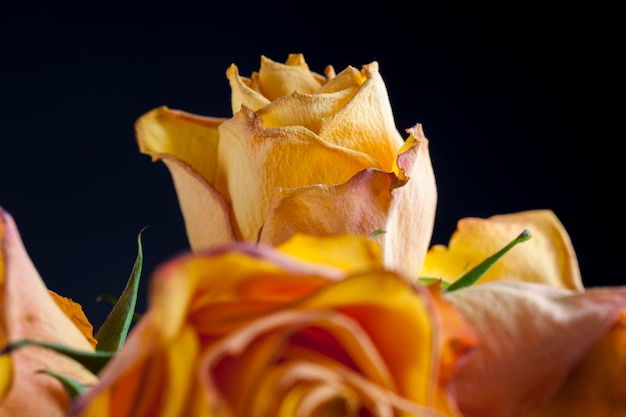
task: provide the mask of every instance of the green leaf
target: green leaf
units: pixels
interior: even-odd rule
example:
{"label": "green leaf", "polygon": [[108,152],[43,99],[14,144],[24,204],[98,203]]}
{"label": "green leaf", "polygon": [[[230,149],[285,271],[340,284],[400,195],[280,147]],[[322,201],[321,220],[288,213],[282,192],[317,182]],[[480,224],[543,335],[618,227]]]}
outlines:
{"label": "green leaf", "polygon": [[41,373],[46,374],[51,376],[58,380],[63,386],[65,390],[68,395],[72,400],[78,396],[86,392],[90,387],[81,383],[75,379],[68,376],[62,375],[50,370],[42,370],[37,372]]}
{"label": "green leaf", "polygon": [[386,231],[382,229],[377,229],[368,235],[369,238],[373,238],[379,236],[381,234],[386,233]]}
{"label": "green leaf", "polygon": [[418,279],[418,283],[419,282],[426,285],[437,283],[439,284],[441,288],[446,289],[451,285],[451,283],[440,278],[422,277]]}
{"label": "green leaf", "polygon": [[0,355],[8,354],[15,350],[28,346],[37,346],[53,350],[76,361],[94,374],[98,374],[103,367],[107,364],[110,359],[114,356],[115,352],[95,351],[96,352],[79,350],[55,343],[43,342],[28,339],[24,339],[5,346],[0,351]]}
{"label": "green leaf", "polygon": [[448,292],[471,286],[479,280],[499,259],[511,249],[518,244],[526,241],[530,239],[532,235],[526,228],[522,233],[503,248],[480,263],[469,271],[459,279],[450,285],[447,289]]}
{"label": "green leaf", "polygon": [[142,268],[143,257],[141,237],[145,227],[139,233],[137,238],[138,248],[138,253],[130,277],[122,294],[113,307],[107,318],[101,326],[95,336],[96,340],[98,341],[97,350],[108,351],[114,352],[120,349],[123,345],[125,341],[134,317],[140,279]]}

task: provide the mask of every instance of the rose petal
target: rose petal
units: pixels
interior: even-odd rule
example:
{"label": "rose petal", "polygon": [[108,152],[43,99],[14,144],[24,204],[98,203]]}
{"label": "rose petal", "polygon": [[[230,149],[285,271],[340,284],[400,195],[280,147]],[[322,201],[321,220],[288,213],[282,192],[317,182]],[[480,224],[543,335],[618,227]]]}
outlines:
{"label": "rose petal", "polygon": [[227,190],[243,240],[256,241],[262,224],[269,210],[271,198],[278,187],[293,188],[318,184],[340,184],[346,182],[356,173],[366,168],[379,167],[378,163],[368,155],[330,144],[309,130],[299,126],[267,129],[263,127],[261,118],[245,107],[232,118],[220,125],[219,166],[215,187],[219,190]]}
{"label": "rose petal", "polygon": [[554,416],[585,417],[589,416],[600,417],[610,417],[626,415],[626,315],[623,311],[620,320],[587,352],[582,360],[577,363],[558,392],[553,396],[548,404],[527,417],[550,417]]}
{"label": "rose petal", "polygon": [[[261,243],[276,245],[285,241],[297,232],[321,236],[342,233],[349,233],[367,236],[378,230],[385,230],[392,197],[391,189],[399,183],[395,175],[377,170],[367,169],[358,173],[345,183],[337,185],[316,185],[291,189],[279,189],[273,199],[268,216],[263,225],[259,240]],[[380,236],[376,241],[383,241]]]}
{"label": "rose petal", "polygon": [[401,180],[406,181],[406,185],[392,189],[393,197],[386,226],[382,236],[386,267],[402,272],[410,280],[415,281],[422,266],[432,237],[438,196],[436,184],[428,147],[428,141],[424,135],[422,126],[418,124],[406,131],[411,134],[400,151],[397,161],[398,173]]}
{"label": "rose petal", "polygon": [[135,125],[137,138],[141,152],[152,156],[153,161],[163,160],[170,172],[184,219],[188,239],[192,249],[211,248],[234,240],[237,234],[231,219],[230,207],[222,195],[214,188],[215,172],[217,165],[217,150],[219,139],[217,128],[223,119],[201,117],[184,112],[161,107],[151,111],[139,118]]}
{"label": "rose petal", "polygon": [[462,276],[464,272],[470,269],[505,246],[520,234],[524,229],[528,229],[532,235],[531,239],[513,248],[483,275],[478,283],[501,280],[509,280],[544,283],[556,288],[565,288],[579,290],[583,289],[578,263],[572,243],[563,225],[551,210],[532,210],[512,214],[498,215],[484,219],[478,218],[466,218],[460,220],[447,248],[442,245],[435,245],[428,252],[420,276],[440,278],[453,282]]}
{"label": "rose petal", "polygon": [[[324,119],[320,130],[319,135],[329,142],[370,155],[377,160],[383,170],[390,172],[393,168],[397,156],[404,143],[402,136],[397,130],[387,90],[379,71],[378,63],[374,62],[363,66],[361,73],[364,81],[351,100],[337,112]],[[342,72],[336,77],[342,77]],[[343,72],[352,70],[348,68]]]}
{"label": "rose petal", "polygon": [[521,416],[545,404],[559,388],[577,363],[597,341],[601,339],[616,322],[622,310],[626,308],[626,287],[599,289],[592,289],[582,293],[555,289],[542,284],[519,282],[489,282],[449,293],[447,297],[459,310],[476,331],[481,341],[454,379],[454,385],[461,410],[467,417],[480,416]]}
{"label": "rose petal", "polygon": [[[1,298],[0,303],[0,341],[7,343],[28,339],[60,344],[76,349],[87,351],[94,350],[86,336],[76,327],[72,321],[58,306],[38,274],[25,249],[13,219],[7,212],[0,210],[0,238],[2,247],[0,267]],[[94,384],[98,379],[76,362],[51,350],[37,347],[23,347],[10,354],[13,370],[11,387],[0,405],[0,416],[62,416],[69,405],[69,398],[60,382],[50,376],[36,373],[46,369],[74,378],[85,384]],[[4,359],[1,380],[7,381],[7,371],[11,371]]]}
{"label": "rose petal", "polygon": [[336,267],[346,272],[353,273],[374,269],[382,266],[382,255],[380,246],[370,239],[355,239],[351,234],[340,234],[332,239],[305,234],[294,234],[289,240],[278,245],[277,249],[282,253],[293,256],[299,260]]}

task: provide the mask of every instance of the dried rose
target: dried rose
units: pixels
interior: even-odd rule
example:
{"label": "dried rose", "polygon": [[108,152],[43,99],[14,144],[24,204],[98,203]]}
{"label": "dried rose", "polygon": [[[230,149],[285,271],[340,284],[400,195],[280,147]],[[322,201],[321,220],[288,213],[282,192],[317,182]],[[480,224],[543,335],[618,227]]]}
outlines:
{"label": "dried rose", "polygon": [[236,240],[253,241],[273,245],[279,244],[297,232],[319,235],[345,232],[366,235],[383,230],[376,238],[382,245],[386,266],[396,268],[412,278],[417,277],[432,235],[437,195],[427,140],[419,123],[407,130],[406,142],[396,128],[387,92],[376,61],[366,65],[360,70],[350,66],[337,75],[330,65],[323,75],[311,72],[301,54],[291,54],[284,65],[262,56],[260,70],[248,78],[240,76],[236,65],[231,65],[226,72],[232,91],[232,117],[228,119],[205,117],[163,107],[152,110],[137,120],[136,133],[140,150],[165,163],[172,175],[192,250],[210,248]]}

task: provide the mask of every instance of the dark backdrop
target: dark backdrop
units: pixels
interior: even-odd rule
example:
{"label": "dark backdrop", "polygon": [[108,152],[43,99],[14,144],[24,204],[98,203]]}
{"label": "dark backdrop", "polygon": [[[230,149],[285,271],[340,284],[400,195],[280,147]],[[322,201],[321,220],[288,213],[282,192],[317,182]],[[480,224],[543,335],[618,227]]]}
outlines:
{"label": "dark backdrop", "polygon": [[596,42],[605,28],[593,24],[590,10],[545,10],[526,5],[524,9],[502,9],[439,3],[425,7],[415,3],[402,6],[391,1],[375,4],[307,3],[294,9],[289,3],[225,4],[200,9],[172,3],[164,9],[155,4],[124,9],[5,9],[0,18],[0,204],[14,216],[33,262],[50,288],[81,303],[96,326],[109,309],[95,302],[98,293],[120,294],[136,256],[136,234],[148,224],[143,240],[145,253],[143,292],[154,266],[188,247],[172,182],[164,165],[138,152],[132,124],[142,113],[161,105],[205,115],[230,116],[230,92],[224,70],[234,62],[245,76],[258,68],[261,54],[283,62],[289,53],[302,52],[312,70],[320,72],[330,63],[338,70],[377,60],[389,93],[399,131],[421,122],[428,137],[439,190],[439,206],[433,243],[446,243],[460,217],[491,215],[537,208],[552,208],[564,224],[574,244],[586,285],[625,284],[618,257],[621,253],[621,227],[616,211],[620,182],[609,157],[599,162],[597,150],[618,139],[599,135],[592,113],[600,104],[596,94],[616,51],[601,49]]}

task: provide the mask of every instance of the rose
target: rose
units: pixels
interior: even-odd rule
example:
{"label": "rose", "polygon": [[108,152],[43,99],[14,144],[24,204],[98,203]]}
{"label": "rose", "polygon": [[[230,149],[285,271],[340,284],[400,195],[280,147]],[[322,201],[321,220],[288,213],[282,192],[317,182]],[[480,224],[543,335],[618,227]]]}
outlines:
{"label": "rose", "polygon": [[301,54],[291,54],[284,65],[262,56],[260,70],[248,78],[240,76],[235,64],[228,68],[227,75],[232,91],[232,117],[228,119],[204,117],[163,107],[152,110],[139,118],[136,124],[137,140],[141,151],[166,164],[173,178],[192,249],[210,248],[235,240],[256,241],[272,245],[279,244],[296,232],[319,235],[341,233],[368,235],[381,230],[385,232],[375,237],[382,245],[386,266],[398,269],[413,279],[417,276],[432,235],[437,194],[426,138],[419,123],[407,130],[406,142],[396,129],[386,89],[375,61],[359,70],[350,66],[336,75],[332,66],[326,67],[325,76],[310,71]]}
{"label": "rose", "polygon": [[[94,351],[95,341],[92,336],[92,327],[78,304],[47,289],[26,252],[13,218],[0,207],[0,347],[26,339],[42,342],[63,344],[68,347],[85,351]],[[94,384],[98,379],[76,362],[53,351],[38,347],[27,346],[0,356],[0,417],[43,417],[63,416],[69,407],[70,400],[61,383],[49,375],[40,374],[39,371],[46,370],[75,379],[84,384]]]}
{"label": "rose", "polygon": [[415,287],[397,274],[383,269],[378,245],[366,238],[346,235],[316,237],[297,234],[276,248],[242,243],[171,259],[156,270],[150,282],[149,307],[129,335],[124,346],[100,374],[100,383],[76,400],[72,416],[113,416],[117,417],[168,416],[343,416],[347,415],[406,416],[458,416],[446,385],[462,359],[475,342],[473,335],[450,305],[422,286]]}
{"label": "rose", "polygon": [[485,416],[493,417],[610,416],[626,414],[626,287],[598,288],[583,288],[575,254],[566,230],[551,210],[534,210],[482,219],[470,218],[461,220],[447,247],[438,244],[429,251],[422,274],[442,277],[453,282],[463,267],[471,268],[525,228],[532,230],[532,239],[512,249],[474,286],[451,292],[445,296],[474,328],[480,339],[479,345],[468,358],[466,364],[456,375],[452,384],[457,395],[459,407],[466,417]]}

